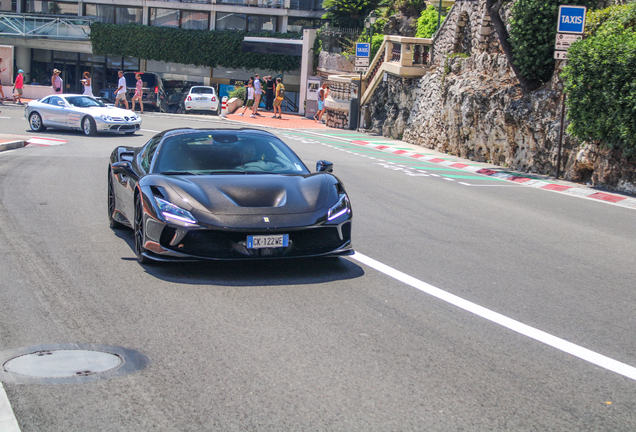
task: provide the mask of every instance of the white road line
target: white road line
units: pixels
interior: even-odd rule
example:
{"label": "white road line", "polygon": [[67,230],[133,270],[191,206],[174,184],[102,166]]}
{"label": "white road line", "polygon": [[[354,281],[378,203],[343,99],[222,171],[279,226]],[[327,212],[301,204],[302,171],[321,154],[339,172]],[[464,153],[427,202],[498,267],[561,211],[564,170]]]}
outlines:
{"label": "white road line", "polygon": [[3,387],[0,381],[0,431],[5,432],[20,432],[20,428],[14,414],[9,401]]}
{"label": "white road line", "polygon": [[140,131],[146,132],[157,133],[162,132],[160,131],[150,130],[144,129],[140,129]]}
{"label": "white road line", "polygon": [[597,353],[512,319],[442,290],[390,267],[360,253],[356,252],[351,258],[401,282],[448,303],[507,328],[513,331],[548,345],[561,351],[570,354],[583,360],[636,381],[636,368]]}

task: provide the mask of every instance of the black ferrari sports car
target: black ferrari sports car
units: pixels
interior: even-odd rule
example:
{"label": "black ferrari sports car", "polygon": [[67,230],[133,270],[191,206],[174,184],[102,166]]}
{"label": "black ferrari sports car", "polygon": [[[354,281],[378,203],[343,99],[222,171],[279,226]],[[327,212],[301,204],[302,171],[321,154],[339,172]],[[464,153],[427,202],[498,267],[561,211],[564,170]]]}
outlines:
{"label": "black ferrari sports car", "polygon": [[251,259],[349,255],[353,253],[351,242],[352,212],[349,198],[341,181],[332,174],[333,163],[318,160],[315,174],[311,173],[295,153],[272,133],[251,129],[183,129],[161,131],[140,148],[118,147],[112,152],[108,172],[108,216],[111,227],[128,226],[134,229],[135,251],[140,263],[156,261],[182,261],[210,259]]}

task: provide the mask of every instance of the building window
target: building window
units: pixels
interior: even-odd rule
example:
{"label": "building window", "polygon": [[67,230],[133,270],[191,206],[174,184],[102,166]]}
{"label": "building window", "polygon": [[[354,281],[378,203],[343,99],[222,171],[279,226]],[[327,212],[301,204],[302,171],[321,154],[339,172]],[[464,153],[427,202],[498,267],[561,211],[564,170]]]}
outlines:
{"label": "building window", "polygon": [[150,20],[149,24],[152,26],[168,27],[179,28],[180,16],[180,10],[168,9],[150,8]]}
{"label": "building window", "polygon": [[142,8],[122,7],[117,7],[108,5],[90,4],[85,4],[84,13],[85,16],[92,16],[96,17],[98,21],[105,23],[122,24],[130,24],[128,23],[142,24],[143,22],[142,16],[143,12]]}
{"label": "building window", "polygon": [[236,5],[253,6],[259,7],[284,8],[284,0],[217,0],[217,4],[229,4]]}
{"label": "building window", "polygon": [[257,32],[269,31],[273,32],[277,31],[277,17],[258,15],[252,15],[229,13],[217,13],[216,26],[216,30],[244,31]]}
{"label": "building window", "polygon": [[38,13],[43,14],[66,15],[71,15],[78,16],[78,3],[67,3],[44,0],[26,0],[26,9],[25,13]]}
{"label": "building window", "polygon": [[17,8],[17,1],[15,0],[0,0],[0,11],[5,12],[16,12]]}
{"label": "building window", "polygon": [[303,10],[312,10],[310,11],[322,10],[324,9],[322,4],[324,0],[291,0],[290,9]]}
{"label": "building window", "polygon": [[205,12],[189,11],[182,11],[181,28],[185,29],[202,30],[209,30],[209,13]]}
{"label": "building window", "polygon": [[209,30],[209,12],[187,11],[183,11],[171,9],[150,8],[150,25],[155,26],[202,30]]}

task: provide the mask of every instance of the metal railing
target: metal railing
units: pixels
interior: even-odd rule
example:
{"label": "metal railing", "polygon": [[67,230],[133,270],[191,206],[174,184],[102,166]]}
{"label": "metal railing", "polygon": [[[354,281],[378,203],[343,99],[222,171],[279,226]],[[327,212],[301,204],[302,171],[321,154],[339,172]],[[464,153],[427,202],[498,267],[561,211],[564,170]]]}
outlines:
{"label": "metal railing", "polygon": [[96,20],[94,17],[79,17],[52,15],[26,14],[0,13],[0,36],[6,36],[29,37],[40,37],[60,39],[88,40],[90,33],[90,24]]}

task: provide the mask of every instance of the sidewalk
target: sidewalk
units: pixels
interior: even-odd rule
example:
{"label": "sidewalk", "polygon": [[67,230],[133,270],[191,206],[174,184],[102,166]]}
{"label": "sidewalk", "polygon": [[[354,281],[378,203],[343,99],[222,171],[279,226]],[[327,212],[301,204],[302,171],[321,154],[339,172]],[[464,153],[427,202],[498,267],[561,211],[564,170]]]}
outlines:
{"label": "sidewalk", "polygon": [[240,116],[238,112],[242,112],[242,108],[240,108],[233,114],[228,114],[226,118],[230,120],[236,121],[256,126],[285,129],[318,129],[323,130],[330,129],[322,123],[319,123],[312,119],[309,119],[299,115],[283,113],[281,119],[272,118],[273,112],[264,111],[258,110],[261,115],[254,118],[250,118],[251,110],[246,111],[245,116]]}

